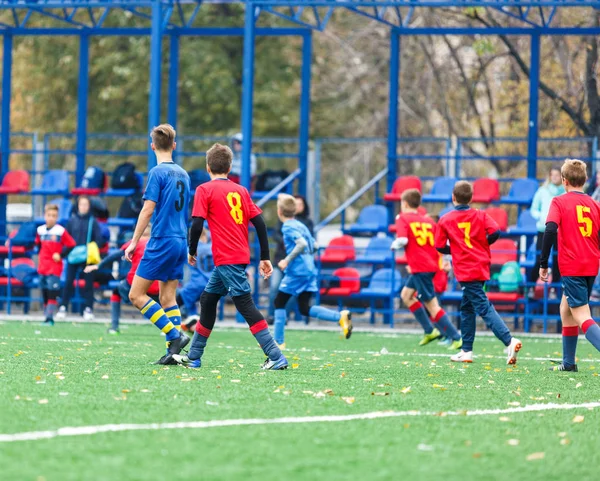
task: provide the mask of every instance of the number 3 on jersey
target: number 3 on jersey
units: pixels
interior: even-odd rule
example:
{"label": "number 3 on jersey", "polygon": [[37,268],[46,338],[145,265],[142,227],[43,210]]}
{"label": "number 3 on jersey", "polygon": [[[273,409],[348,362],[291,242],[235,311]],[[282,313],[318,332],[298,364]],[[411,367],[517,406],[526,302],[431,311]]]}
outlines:
{"label": "number 3 on jersey", "polygon": [[227,201],[230,207],[231,207],[230,214],[236,223],[239,225],[243,224],[243,216],[241,196],[238,192],[231,192],[227,194]]}
{"label": "number 3 on jersey", "polygon": [[584,215],[586,214],[590,214],[591,210],[590,208],[582,205],[576,205],[577,218],[578,224],[580,224],[579,228],[580,232],[583,237],[590,237],[592,233],[592,222],[590,218]]}
{"label": "number 3 on jersey", "polygon": [[458,223],[458,228],[462,230],[464,230],[464,239],[465,243],[468,248],[473,248],[470,237],[471,226],[471,222],[460,222],[462,223]]}

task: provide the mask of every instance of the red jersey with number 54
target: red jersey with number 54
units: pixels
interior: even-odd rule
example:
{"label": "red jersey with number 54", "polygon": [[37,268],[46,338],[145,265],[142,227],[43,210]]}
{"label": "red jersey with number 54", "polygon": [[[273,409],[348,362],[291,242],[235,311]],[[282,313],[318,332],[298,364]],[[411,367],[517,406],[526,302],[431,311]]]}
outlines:
{"label": "red jersey with number 54", "polygon": [[442,216],[439,220],[435,238],[435,248],[443,248],[449,240],[452,259],[452,264],[456,279],[460,282],[479,281],[486,281],[490,279],[490,270],[491,258],[490,247],[488,243],[487,236],[499,230],[497,223],[483,211],[459,206],[456,209]]}
{"label": "red jersey with number 54", "polygon": [[408,263],[412,274],[421,273],[431,273],[436,272],[439,268],[439,254],[434,245],[434,237],[436,226],[434,222],[428,217],[415,213],[400,213],[396,219],[396,234],[398,238],[407,238],[408,242],[405,247],[405,251]]}
{"label": "red jersey with number 54", "polygon": [[248,222],[261,213],[261,209],[254,204],[247,189],[227,179],[215,179],[209,182],[200,185],[197,189],[195,195],[192,216],[204,218],[208,223],[212,237],[212,250],[215,266],[225,265],[250,264],[250,250],[248,240]]}
{"label": "red jersey with number 54", "polygon": [[600,253],[599,246],[600,214],[600,205],[589,196],[581,192],[570,192],[553,198],[549,211],[546,222],[555,222],[558,226],[558,258],[559,268],[562,276],[594,276],[598,275]]}

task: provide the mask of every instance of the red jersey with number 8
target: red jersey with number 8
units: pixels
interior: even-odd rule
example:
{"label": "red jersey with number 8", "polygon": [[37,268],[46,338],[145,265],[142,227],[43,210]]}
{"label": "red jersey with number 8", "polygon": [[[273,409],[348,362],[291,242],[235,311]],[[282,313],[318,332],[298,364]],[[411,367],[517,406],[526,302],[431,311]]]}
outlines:
{"label": "red jersey with number 8", "polygon": [[490,247],[488,243],[487,236],[499,230],[497,223],[483,211],[459,206],[456,209],[442,216],[439,220],[435,238],[435,248],[444,248],[449,240],[453,267],[456,279],[460,282],[479,281],[486,281],[490,279],[490,270],[491,258]]}
{"label": "red jersey with number 8", "polygon": [[437,272],[439,268],[439,254],[434,245],[434,238],[436,226],[434,222],[429,218],[417,213],[400,213],[396,219],[396,234],[398,238],[407,238],[408,242],[405,247],[406,257],[412,274],[421,273],[430,273]]}
{"label": "red jersey with number 8", "polygon": [[553,222],[558,225],[558,262],[561,276],[597,276],[599,267],[600,250],[599,245],[600,215],[600,205],[589,196],[581,192],[570,192],[553,198],[546,221],[546,223]]}
{"label": "red jersey with number 8", "polygon": [[248,239],[248,224],[251,219],[262,213],[261,209],[254,204],[247,189],[226,179],[215,179],[199,186],[196,191],[192,213],[192,217],[203,217],[208,223],[212,238],[212,249],[215,266],[242,264],[246,265],[250,263],[250,251]]}

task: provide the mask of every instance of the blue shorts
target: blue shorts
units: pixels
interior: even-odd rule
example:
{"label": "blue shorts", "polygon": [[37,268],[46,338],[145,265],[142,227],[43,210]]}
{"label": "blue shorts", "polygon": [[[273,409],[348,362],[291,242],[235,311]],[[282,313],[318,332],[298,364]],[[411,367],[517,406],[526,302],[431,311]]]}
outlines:
{"label": "blue shorts", "polygon": [[40,275],[39,280],[39,285],[42,290],[55,291],[60,291],[60,277],[53,275]]}
{"label": "blue shorts", "polygon": [[589,299],[591,295],[594,282],[596,277],[594,276],[563,276],[561,279],[563,291],[569,307],[574,308],[580,307],[589,304]]}
{"label": "blue shorts", "polygon": [[416,273],[410,275],[405,285],[409,288],[417,291],[417,298],[423,302],[428,302],[436,297],[433,283],[433,279],[436,273]]}
{"label": "blue shorts", "polygon": [[240,264],[238,265],[226,265],[216,266],[213,271],[205,288],[205,292],[224,296],[229,295],[233,297],[251,293],[251,290],[246,273],[246,265]]}
{"label": "blue shorts", "polygon": [[315,276],[298,277],[285,274],[279,286],[279,291],[293,296],[297,296],[304,292],[317,292],[317,284]]}
{"label": "blue shorts", "polygon": [[147,243],[145,252],[135,274],[147,280],[156,280],[164,282],[183,279],[183,268],[187,258],[187,243],[186,239],[177,237],[168,237],[156,238],[152,237]]}

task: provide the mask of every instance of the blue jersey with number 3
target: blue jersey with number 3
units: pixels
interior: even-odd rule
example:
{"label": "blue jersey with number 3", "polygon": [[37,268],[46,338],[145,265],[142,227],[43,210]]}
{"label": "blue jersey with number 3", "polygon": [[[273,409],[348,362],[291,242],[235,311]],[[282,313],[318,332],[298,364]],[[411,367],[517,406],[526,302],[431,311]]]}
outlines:
{"label": "blue jersey with number 3", "polygon": [[172,237],[187,238],[187,218],[189,214],[188,210],[190,195],[190,178],[185,170],[173,162],[163,162],[150,170],[143,199],[156,202],[151,234],[152,238]]}

